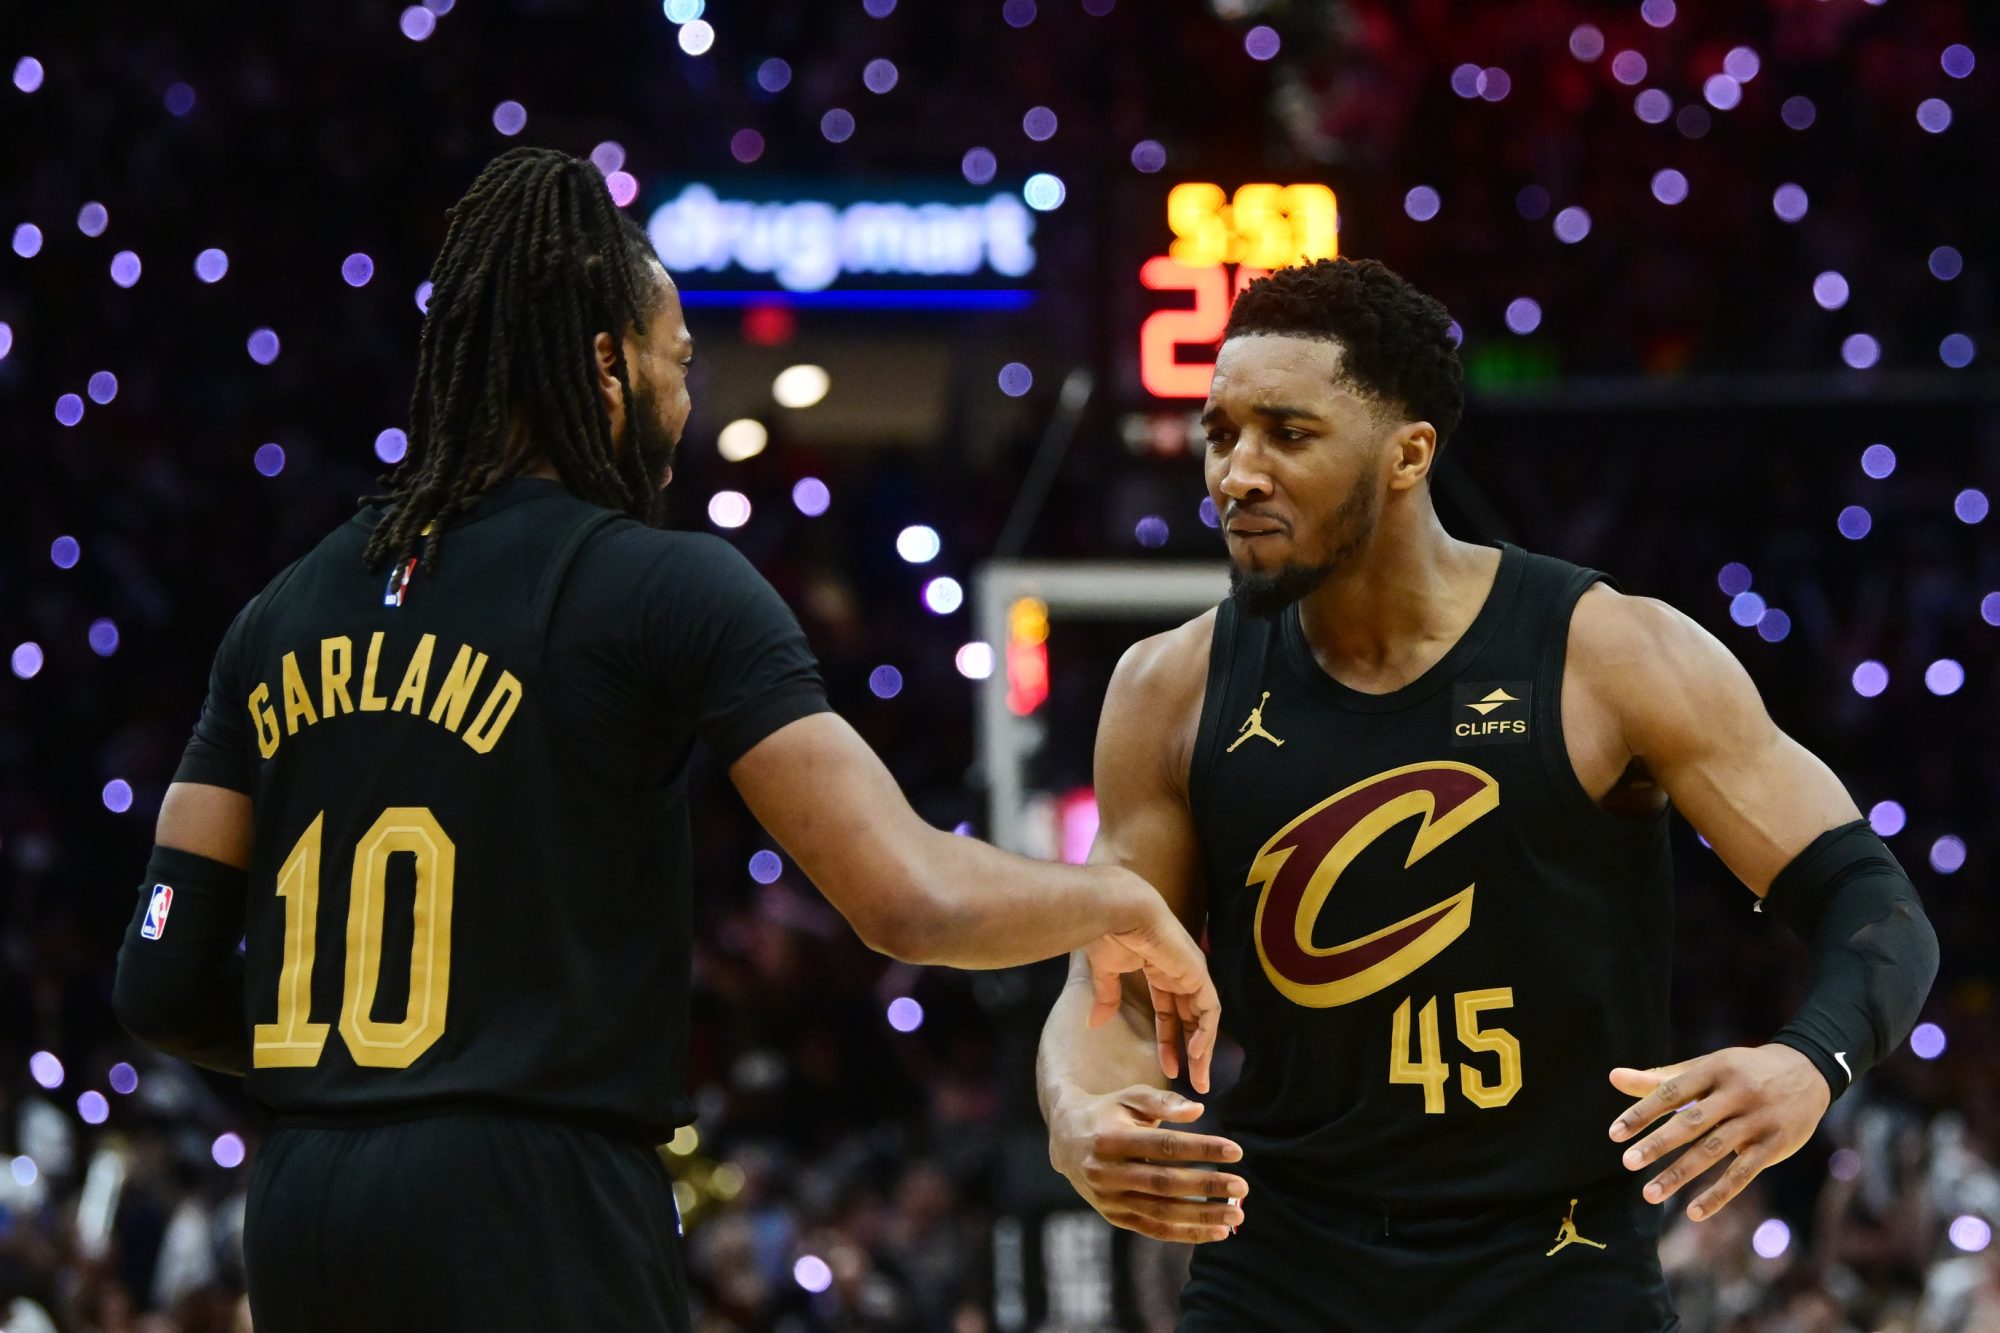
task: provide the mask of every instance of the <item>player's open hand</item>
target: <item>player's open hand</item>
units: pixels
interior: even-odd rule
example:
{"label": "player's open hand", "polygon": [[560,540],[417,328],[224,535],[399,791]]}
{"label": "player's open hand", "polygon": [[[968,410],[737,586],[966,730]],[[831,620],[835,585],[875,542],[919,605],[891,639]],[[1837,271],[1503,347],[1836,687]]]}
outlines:
{"label": "player's open hand", "polygon": [[1144,900],[1151,903],[1138,926],[1103,936],[1085,950],[1092,974],[1094,1004],[1087,1024],[1094,1029],[1118,1014],[1123,1002],[1123,974],[1143,971],[1154,1007],[1159,1064],[1168,1079],[1179,1077],[1184,1042],[1188,1076],[1196,1091],[1208,1092],[1210,1064],[1219,1028],[1220,1004],[1203,951],[1162,900],[1148,887]]}
{"label": "player's open hand", "polygon": [[1805,1056],[1786,1045],[1730,1048],[1681,1063],[1650,1070],[1614,1069],[1608,1077],[1618,1091],[1641,1099],[1614,1122],[1609,1133],[1614,1142],[1627,1142],[1665,1114],[1672,1118],[1623,1154],[1626,1168],[1640,1172],[1680,1148],[1681,1157],[1645,1185],[1645,1200],[1657,1203],[1673,1196],[1683,1185],[1734,1155],[1729,1167],[1688,1207],[1687,1217],[1698,1222],[1716,1214],[1766,1168],[1791,1156],[1811,1138],[1831,1099],[1826,1080]]}
{"label": "player's open hand", "polygon": [[1242,1149],[1229,1139],[1166,1128],[1162,1122],[1187,1123],[1199,1118],[1203,1107],[1168,1090],[1141,1085],[1108,1094],[1076,1097],[1055,1106],[1050,1116],[1050,1154],[1053,1167],[1070,1181],[1081,1197],[1113,1225],[1166,1241],[1200,1243],[1225,1239],[1243,1219],[1242,1206],[1249,1186],[1242,1178],[1206,1166],[1240,1161]]}

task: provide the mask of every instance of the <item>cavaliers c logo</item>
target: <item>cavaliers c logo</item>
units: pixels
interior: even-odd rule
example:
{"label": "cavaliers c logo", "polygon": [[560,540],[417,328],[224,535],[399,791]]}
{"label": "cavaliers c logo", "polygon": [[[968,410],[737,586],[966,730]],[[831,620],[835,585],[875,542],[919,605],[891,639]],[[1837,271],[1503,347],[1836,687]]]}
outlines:
{"label": "cavaliers c logo", "polygon": [[1325,949],[1313,944],[1314,926],[1338,878],[1363,850],[1392,827],[1414,816],[1422,820],[1405,863],[1406,869],[1498,805],[1498,782],[1484,771],[1461,763],[1434,761],[1397,768],[1363,780],[1323,800],[1289,822],[1265,843],[1251,865],[1246,885],[1262,886],[1253,929],[1259,958],[1269,979],[1282,994],[1300,1005],[1324,1008],[1351,1003],[1399,980],[1441,952],[1464,932],[1471,918],[1474,885],[1372,934]]}

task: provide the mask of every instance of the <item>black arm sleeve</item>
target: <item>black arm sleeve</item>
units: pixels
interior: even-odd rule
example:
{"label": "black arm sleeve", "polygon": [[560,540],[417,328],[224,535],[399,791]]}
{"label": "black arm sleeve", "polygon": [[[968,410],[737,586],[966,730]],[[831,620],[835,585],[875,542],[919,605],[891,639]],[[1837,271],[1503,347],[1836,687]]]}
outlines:
{"label": "black arm sleeve", "polygon": [[195,728],[173,780],[218,786],[249,794],[253,793],[256,760],[248,710],[249,683],[242,679],[241,664],[248,624],[256,603],[255,599],[239,613],[226,632],[213,663],[209,685]]}
{"label": "black arm sleeve", "polygon": [[740,552],[719,538],[688,536],[679,561],[656,567],[641,623],[650,676],[671,691],[679,706],[691,711],[696,729],[725,768],[772,733],[791,722],[829,709],[817,663],[799,624],[781,597]]}
{"label": "black arm sleeve", "polygon": [[1762,907],[1809,942],[1811,960],[1809,990],[1802,1008],[1773,1039],[1806,1055],[1825,1076],[1834,1098],[1908,1038],[1938,970],[1938,941],[1906,872],[1864,819],[1822,833],[1775,878]]}
{"label": "black arm sleeve", "polygon": [[[155,846],[139,891],[138,907],[119,952],[113,1002],[118,1021],[136,1038],[161,1051],[217,1071],[240,1075],[249,1068],[252,1040],[246,1016],[244,961],[237,947],[243,937],[248,873],[190,852]],[[156,893],[163,885],[170,893],[161,911],[152,909]]]}

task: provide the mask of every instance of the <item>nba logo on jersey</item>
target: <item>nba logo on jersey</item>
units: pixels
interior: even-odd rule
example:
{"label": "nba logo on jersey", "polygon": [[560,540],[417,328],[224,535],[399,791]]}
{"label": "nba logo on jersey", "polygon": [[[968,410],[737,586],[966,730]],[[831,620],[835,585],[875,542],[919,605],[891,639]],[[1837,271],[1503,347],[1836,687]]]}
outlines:
{"label": "nba logo on jersey", "polygon": [[140,931],[142,938],[153,940],[160,939],[166,926],[173,895],[172,887],[164,884],[156,884]]}

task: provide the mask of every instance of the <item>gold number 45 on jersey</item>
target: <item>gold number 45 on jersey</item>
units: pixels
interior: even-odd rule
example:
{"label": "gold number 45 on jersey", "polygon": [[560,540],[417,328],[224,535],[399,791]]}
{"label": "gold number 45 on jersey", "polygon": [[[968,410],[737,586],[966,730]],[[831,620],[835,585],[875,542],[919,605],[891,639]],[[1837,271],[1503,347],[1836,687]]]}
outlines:
{"label": "gold number 45 on jersey", "polygon": [[[1484,1073],[1468,1062],[1459,1066],[1461,1093],[1475,1105],[1487,1109],[1506,1105],[1519,1091],[1522,1084],[1520,1044],[1513,1034],[1501,1028],[1480,1028],[1480,1015],[1487,1010],[1509,1008],[1514,1003],[1511,987],[1459,992],[1454,999],[1458,1041],[1471,1051],[1496,1053],[1499,1060],[1499,1081],[1487,1083]],[[1417,1016],[1419,1058],[1413,1062],[1407,1057],[1410,1048],[1412,999],[1404,998],[1392,1018],[1389,1082],[1423,1086],[1425,1114],[1444,1114],[1446,1107],[1445,1090],[1452,1068],[1441,1060],[1436,996],[1429,998]]]}
{"label": "gold number 45 on jersey", "polygon": [[[455,846],[426,807],[386,808],[357,844],[352,865],[346,932],[345,973],[339,1028],[355,1065],[379,1068],[408,1068],[444,1031],[449,983]],[[285,905],[284,954],[279,980],[276,1022],[255,1024],[253,1036],[254,1068],[313,1067],[319,1062],[330,1030],[327,1023],[310,1021],[324,819],[321,811],[303,833],[280,868],[277,891]],[[415,894],[409,994],[405,1017],[393,1023],[373,1019],[380,973],[387,861],[396,851],[415,854]]]}

